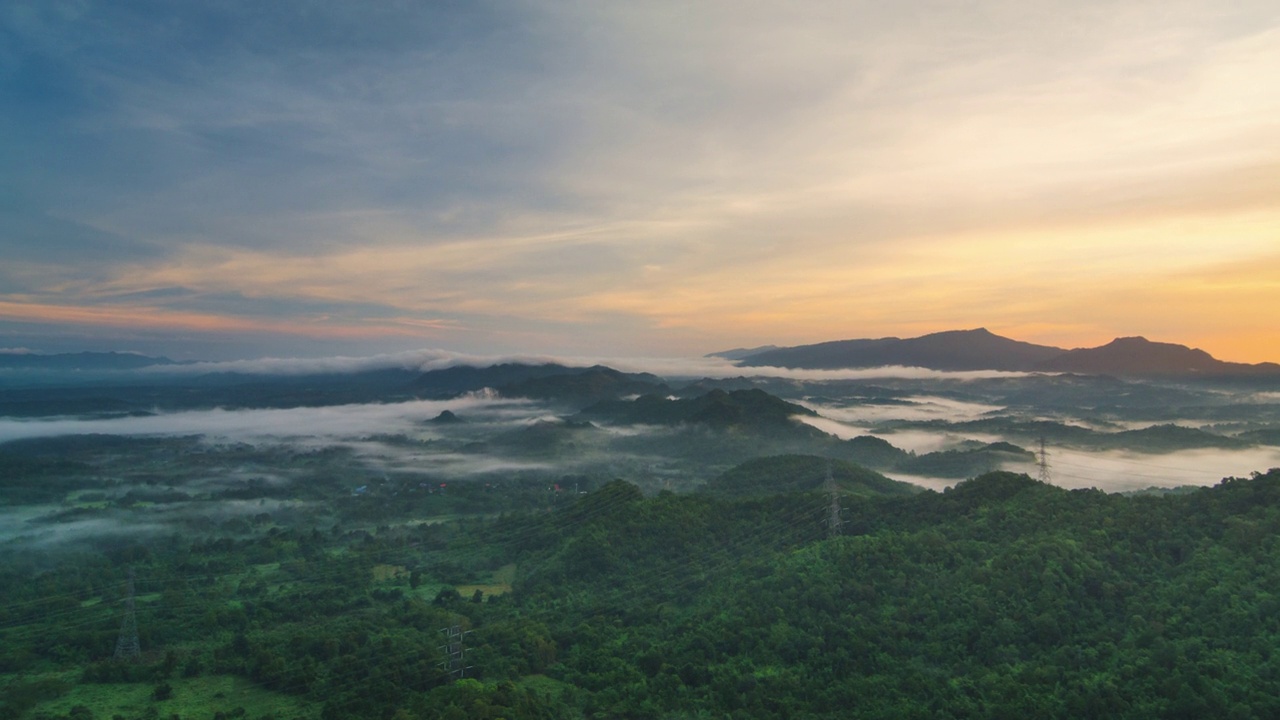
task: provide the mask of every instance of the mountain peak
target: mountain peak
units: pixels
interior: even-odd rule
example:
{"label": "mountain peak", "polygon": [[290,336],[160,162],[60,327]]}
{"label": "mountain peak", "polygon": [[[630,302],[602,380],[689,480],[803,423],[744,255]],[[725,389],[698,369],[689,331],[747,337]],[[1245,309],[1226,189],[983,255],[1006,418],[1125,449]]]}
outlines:
{"label": "mountain peak", "polygon": [[1022,342],[999,336],[980,326],[980,329],[944,331],[909,339],[887,338],[872,340],[849,340],[786,348],[755,354],[743,359],[741,364],[753,366],[770,365],[775,366],[820,369],[865,368],[898,365],[953,371],[992,370],[1024,370],[1039,362],[1046,361],[1062,353],[1063,349]]}
{"label": "mountain peak", "polygon": [[1095,348],[1071,350],[1042,364],[1040,370],[1100,374],[1174,376],[1224,372],[1232,369],[1233,365],[1216,360],[1205,351],[1177,344],[1151,341],[1141,336],[1117,338],[1105,345]]}
{"label": "mountain peak", "polygon": [[1069,350],[1012,340],[980,327],[968,330],[943,331],[909,339],[890,338],[847,340],[776,349],[749,355],[738,362],[747,366],[772,366],[813,369],[844,369],[892,366],[911,366],[946,371],[993,370],[1003,371],[1056,372],[1137,377],[1195,377],[1280,376],[1280,366],[1273,364],[1252,365],[1219,361],[1205,351],[1178,344],[1152,341],[1142,336],[1118,337],[1100,347]]}

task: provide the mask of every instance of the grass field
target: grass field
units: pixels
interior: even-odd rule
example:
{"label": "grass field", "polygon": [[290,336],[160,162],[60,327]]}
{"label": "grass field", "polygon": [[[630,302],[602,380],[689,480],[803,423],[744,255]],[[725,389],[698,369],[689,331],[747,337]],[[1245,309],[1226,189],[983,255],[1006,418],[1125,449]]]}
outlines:
{"label": "grass field", "polygon": [[110,718],[117,714],[129,718],[144,717],[153,706],[157,714],[153,717],[170,719],[176,716],[185,720],[211,720],[216,712],[239,715],[237,708],[244,708],[243,717],[253,720],[266,716],[282,720],[316,717],[319,707],[298,698],[266,690],[246,680],[229,676],[207,676],[169,680],[173,691],[171,699],[160,701],[153,700],[154,683],[106,684],[82,684],[74,686],[65,696],[39,704],[36,710],[65,716],[75,706],[84,706],[91,710],[96,718]]}
{"label": "grass field", "polygon": [[459,585],[456,589],[463,598],[470,597],[478,588],[485,596],[499,595],[511,592],[516,570],[516,564],[508,564],[494,571],[489,583]]}
{"label": "grass field", "polygon": [[372,570],[374,582],[382,582],[397,579],[410,573],[404,566],[384,564],[374,565]]}

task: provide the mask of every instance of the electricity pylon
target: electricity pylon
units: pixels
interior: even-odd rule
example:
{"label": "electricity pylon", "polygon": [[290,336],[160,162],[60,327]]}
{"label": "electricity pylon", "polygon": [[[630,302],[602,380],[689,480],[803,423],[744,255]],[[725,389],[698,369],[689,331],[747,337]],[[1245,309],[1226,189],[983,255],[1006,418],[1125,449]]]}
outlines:
{"label": "electricity pylon", "polygon": [[464,637],[472,631],[463,631],[461,625],[456,625],[440,630],[445,634],[447,639],[445,645],[440,646],[445,654],[445,659],[441,664],[448,674],[455,679],[466,677],[466,670],[473,669],[465,664],[465,657],[466,649],[464,645]]}
{"label": "electricity pylon", "polygon": [[828,494],[830,502],[828,521],[828,529],[829,537],[835,537],[840,535],[841,515],[841,509],[838,489],[833,477],[832,470],[830,462],[828,462],[826,470],[826,478],[824,484],[824,489]]}
{"label": "electricity pylon", "polygon": [[140,655],[140,644],[138,635],[135,604],[135,571],[130,567],[126,588],[125,611],[115,649],[114,660],[136,660]]}
{"label": "electricity pylon", "polygon": [[1046,483],[1050,483],[1051,477],[1046,446],[1046,441],[1043,435],[1039,439],[1038,467],[1039,471],[1038,478],[1040,482]]}

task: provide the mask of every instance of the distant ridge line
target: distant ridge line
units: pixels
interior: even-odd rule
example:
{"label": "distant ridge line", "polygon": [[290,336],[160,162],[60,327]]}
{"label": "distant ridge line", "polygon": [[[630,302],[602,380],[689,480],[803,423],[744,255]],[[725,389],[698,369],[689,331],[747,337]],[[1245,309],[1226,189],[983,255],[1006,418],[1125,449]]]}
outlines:
{"label": "distant ridge line", "polygon": [[128,352],[87,352],[45,354],[33,352],[0,352],[0,368],[60,370],[129,370],[160,365],[169,365],[182,364],[166,357],[157,357]]}
{"label": "distant ridge line", "polygon": [[[892,366],[918,367],[942,371],[975,371],[982,370],[1068,373],[1158,378],[1280,378],[1280,363],[1248,364],[1219,361],[1205,351],[1177,344],[1151,341],[1141,337],[1124,337],[1095,348],[1066,349],[1020,341],[997,335],[984,328],[968,330],[945,331],[912,338],[853,339],[771,349],[734,358],[741,367],[771,366],[798,369],[853,369]],[[728,357],[730,351],[712,356]]]}

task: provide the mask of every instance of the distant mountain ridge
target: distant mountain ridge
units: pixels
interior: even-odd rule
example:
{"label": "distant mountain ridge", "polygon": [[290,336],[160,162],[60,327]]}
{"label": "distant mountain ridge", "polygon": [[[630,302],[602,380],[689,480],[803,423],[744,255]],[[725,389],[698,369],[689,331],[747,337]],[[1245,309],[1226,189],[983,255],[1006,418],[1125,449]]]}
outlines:
{"label": "distant mountain ridge", "polygon": [[778,345],[765,345],[751,348],[736,348],[728,350],[711,353],[708,357],[719,357],[730,360],[738,360],[765,352],[780,349]]}
{"label": "distant mountain ridge", "polygon": [[985,329],[962,331],[947,331],[910,339],[888,338],[836,341],[767,351],[745,357],[740,364],[750,366],[768,365],[814,369],[832,369],[897,365],[953,371],[986,370],[1024,370],[1063,354],[1062,349],[1011,340],[994,334]]}
{"label": "distant mountain ridge", "polygon": [[128,370],[159,365],[171,365],[179,363],[166,357],[155,357],[132,353],[120,352],[88,352],[48,354],[21,352],[2,352],[0,356],[0,368],[21,369],[65,370]]}
{"label": "distant mountain ridge", "polygon": [[1181,378],[1280,377],[1280,363],[1248,364],[1219,361],[1205,351],[1171,343],[1153,342],[1141,337],[1119,338],[1097,348],[1066,349],[1018,341],[997,335],[984,328],[970,330],[948,331],[911,338],[854,339],[775,349],[747,355],[738,360],[739,366],[769,366],[806,369],[840,369],[897,366],[918,367],[942,371],[978,371],[1053,372],[1116,376]]}
{"label": "distant mountain ridge", "polygon": [[1205,351],[1171,343],[1153,342],[1141,337],[1118,338],[1107,344],[1096,348],[1070,350],[1040,365],[1040,370],[1094,374],[1164,376],[1255,376],[1280,375],[1280,364],[1272,363],[1249,364],[1219,361]]}

